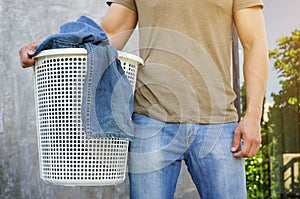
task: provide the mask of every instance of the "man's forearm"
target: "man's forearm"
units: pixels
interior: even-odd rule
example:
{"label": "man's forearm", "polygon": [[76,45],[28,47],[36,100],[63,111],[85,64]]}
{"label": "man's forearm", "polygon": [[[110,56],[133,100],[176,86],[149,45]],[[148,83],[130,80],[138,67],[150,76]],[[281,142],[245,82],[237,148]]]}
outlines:
{"label": "man's forearm", "polygon": [[263,38],[254,42],[248,49],[243,49],[245,50],[244,59],[244,74],[246,93],[246,114],[255,116],[260,119],[261,118],[263,101],[265,92],[268,74],[268,67],[269,63],[268,54],[267,43]]}

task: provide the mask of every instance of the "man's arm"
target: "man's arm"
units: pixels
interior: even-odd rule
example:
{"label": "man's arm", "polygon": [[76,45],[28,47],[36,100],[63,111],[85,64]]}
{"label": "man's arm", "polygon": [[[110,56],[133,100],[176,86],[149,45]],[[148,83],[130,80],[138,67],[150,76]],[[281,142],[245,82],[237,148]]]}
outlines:
{"label": "man's arm", "polygon": [[[110,44],[114,46],[118,49],[121,50],[124,46],[128,40],[137,23],[137,13],[119,4],[113,3],[109,8],[101,24],[101,26],[107,35],[110,40]],[[20,62],[23,68],[30,67],[34,65],[35,60],[31,57],[37,47],[44,39],[39,39],[41,40],[34,41],[23,47],[19,50]]]}
{"label": "man's arm", "polygon": [[[261,142],[260,123],[262,115],[262,108],[268,73],[268,67],[269,63],[268,56],[268,48],[266,36],[264,17],[261,8],[257,6],[258,7],[253,7],[239,10],[234,13],[234,20],[244,51],[244,63],[243,67],[246,92],[246,112],[240,123],[238,125],[235,131],[234,139],[232,145],[232,151],[235,157],[241,158],[242,157],[252,157],[258,152]],[[239,148],[241,139],[243,140],[242,148]]]}
{"label": "man's arm", "polygon": [[110,41],[110,44],[114,46],[119,50],[121,50],[124,46],[128,40],[131,34],[135,28],[137,23],[137,13],[134,11],[130,9],[119,4],[113,3],[112,3],[101,23],[101,25],[100,25],[106,33]]}

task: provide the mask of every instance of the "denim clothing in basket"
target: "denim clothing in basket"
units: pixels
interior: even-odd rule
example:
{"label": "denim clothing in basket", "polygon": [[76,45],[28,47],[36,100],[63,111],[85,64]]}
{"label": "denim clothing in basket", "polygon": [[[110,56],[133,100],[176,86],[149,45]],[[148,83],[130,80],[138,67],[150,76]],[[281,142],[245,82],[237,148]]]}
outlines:
{"label": "denim clothing in basket", "polygon": [[98,24],[91,19],[85,16],[81,16],[76,22],[70,22],[63,24],[60,28],[60,32],[56,34],[52,34],[40,43],[32,56],[36,56],[40,51],[48,49],[67,48],[83,48],[85,43],[90,43],[96,45],[102,43],[108,44],[108,39],[105,32],[101,28]]}
{"label": "denim clothing in basket", "polygon": [[131,139],[131,135],[133,134],[133,124],[131,119],[133,112],[134,105],[133,91],[131,85],[124,72],[119,61],[117,52],[113,46],[107,45],[102,46],[102,45],[91,48],[87,44],[88,54],[88,63],[90,63],[87,69],[84,85],[82,103],[81,117],[86,134],[89,138],[110,137]]}
{"label": "denim clothing in basket", "polygon": [[60,33],[51,35],[42,42],[37,48],[33,56],[37,55],[42,50],[62,48],[83,48],[87,49],[87,69],[83,87],[83,93],[81,109],[81,119],[85,133],[88,138],[98,138],[102,137],[131,139],[133,132],[132,116],[133,112],[133,91],[131,85],[124,72],[121,66],[116,49],[108,44],[108,39],[105,33],[97,23],[85,16],[81,16],[76,22],[68,22],[60,27]]}

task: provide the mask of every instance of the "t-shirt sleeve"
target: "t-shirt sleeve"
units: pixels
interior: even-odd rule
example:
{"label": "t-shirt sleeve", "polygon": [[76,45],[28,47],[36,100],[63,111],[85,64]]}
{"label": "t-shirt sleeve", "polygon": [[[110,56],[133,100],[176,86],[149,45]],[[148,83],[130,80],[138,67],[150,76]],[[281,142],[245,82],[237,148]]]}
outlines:
{"label": "t-shirt sleeve", "polygon": [[233,11],[233,12],[237,11],[241,9],[257,6],[260,6],[262,9],[264,5],[262,1],[263,0],[234,0]]}
{"label": "t-shirt sleeve", "polygon": [[111,5],[111,3],[116,3],[124,6],[136,12],[137,12],[136,3],[135,5],[135,0],[108,0],[105,2],[109,5]]}

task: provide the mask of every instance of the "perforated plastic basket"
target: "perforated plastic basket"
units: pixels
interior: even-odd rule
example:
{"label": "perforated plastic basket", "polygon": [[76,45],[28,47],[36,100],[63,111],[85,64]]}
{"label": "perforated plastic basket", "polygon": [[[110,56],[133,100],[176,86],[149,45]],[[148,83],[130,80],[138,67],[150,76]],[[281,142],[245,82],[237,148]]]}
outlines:
{"label": "perforated plastic basket", "polygon": [[[83,131],[81,120],[81,105],[82,91],[86,68],[86,49],[73,48],[71,49],[59,49],[43,51],[37,55],[34,69],[35,73],[35,87],[37,114],[40,169],[40,176],[45,182],[59,185],[82,186],[94,186],[115,185],[124,181],[126,172],[128,143],[129,141],[122,139],[111,138],[87,139]],[[126,74],[132,85],[134,91],[136,81],[137,65],[144,62],[140,58],[134,55],[122,52],[119,52],[119,58]]]}

